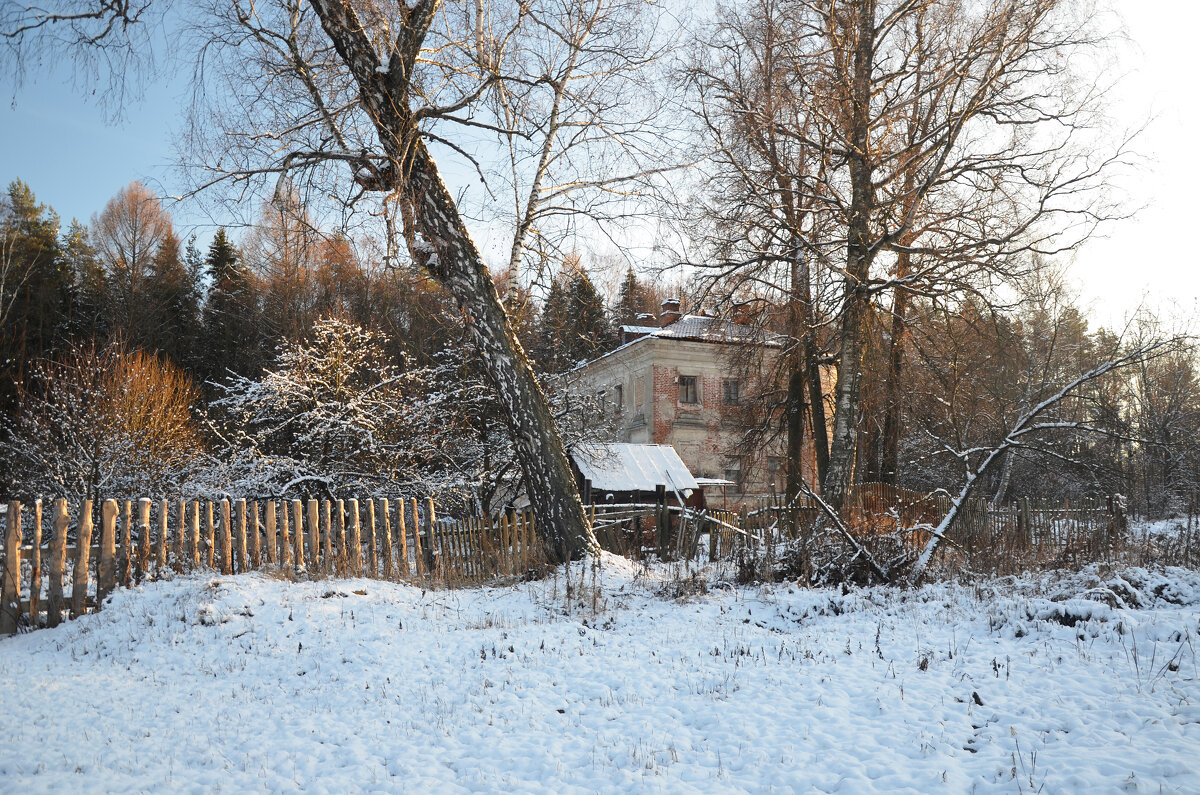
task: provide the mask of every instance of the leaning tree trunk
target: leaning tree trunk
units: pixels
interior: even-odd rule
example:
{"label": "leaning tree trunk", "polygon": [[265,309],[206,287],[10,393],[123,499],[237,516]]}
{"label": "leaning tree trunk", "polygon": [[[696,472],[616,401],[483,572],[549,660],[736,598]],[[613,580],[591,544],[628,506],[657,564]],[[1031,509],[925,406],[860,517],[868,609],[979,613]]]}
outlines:
{"label": "leaning tree trunk", "polygon": [[492,281],[423,142],[417,140],[409,179],[403,193],[406,205],[413,211],[413,227],[421,233],[415,252],[435,278],[449,289],[466,315],[468,327],[481,354],[485,372],[505,410],[505,418],[525,480],[539,531],[553,560],[569,560],[598,547],[581,502],[570,465],[547,402],[525,354],[514,335]]}
{"label": "leaning tree trunk", "polygon": [[410,7],[402,5],[387,65],[383,64],[349,0],[309,0],[336,49],[356,81],[362,106],[373,120],[382,151],[357,158],[355,179],[364,189],[383,192],[397,198],[403,214],[406,239],[413,258],[450,291],[461,308],[482,356],[485,372],[505,410],[505,418],[525,480],[538,530],[551,560],[563,561],[599,549],[585,513],[565,451],[547,402],[524,353],[511,328],[484,263],[427,148],[410,105],[413,71],[439,2],[435,0],[419,0]]}

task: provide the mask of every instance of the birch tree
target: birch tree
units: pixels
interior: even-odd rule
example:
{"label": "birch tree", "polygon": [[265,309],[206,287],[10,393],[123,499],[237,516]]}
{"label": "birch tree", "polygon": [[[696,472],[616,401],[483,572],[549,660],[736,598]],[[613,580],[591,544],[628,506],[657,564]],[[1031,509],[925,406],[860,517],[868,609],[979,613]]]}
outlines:
{"label": "birch tree", "polygon": [[[541,533],[554,559],[573,557],[596,546],[544,394],[516,338],[456,199],[443,180],[430,145],[461,154],[470,163],[471,134],[530,136],[489,110],[485,100],[507,87],[511,93],[558,83],[575,92],[574,74],[604,79],[601,49],[590,50],[587,41],[598,32],[589,20],[606,19],[608,42],[618,42],[623,22],[600,14],[615,3],[579,0],[512,5],[450,0],[274,0],[262,3],[239,0],[199,0],[189,6],[203,120],[191,128],[188,151],[205,154],[193,161],[194,190],[219,187],[242,199],[277,185],[303,186],[315,196],[335,196],[347,212],[362,210],[395,219],[410,258],[453,294],[466,319],[492,389],[502,404]],[[139,49],[137,38],[129,34],[147,5],[63,0],[37,13],[14,10],[2,17],[5,36],[26,59],[39,47]],[[567,72],[533,58],[511,56],[527,34],[578,52]],[[569,142],[594,135],[592,121],[575,127],[560,113],[560,121],[542,120],[552,142],[551,158]],[[566,208],[567,170],[528,195],[545,213]],[[597,121],[622,97],[610,91],[588,106]],[[638,4],[624,3],[631,20]]]}
{"label": "birch tree", "polygon": [[[1125,157],[1123,140],[1109,146],[1098,136],[1098,100],[1105,86],[1076,72],[1076,63],[1097,63],[1104,41],[1088,22],[1088,7],[1070,0],[993,0],[974,4],[951,0],[856,0],[847,3],[762,0],[742,15],[727,11],[732,36],[717,42],[720,69],[701,64],[700,83],[709,86],[710,131],[719,128],[768,145],[746,145],[727,132],[717,141],[724,172],[757,195],[758,223],[770,245],[765,256],[730,258],[729,269],[781,262],[799,245],[809,263],[827,269],[839,283],[836,398],[828,467],[822,484],[827,502],[839,509],[858,465],[864,358],[877,297],[895,290],[893,341],[901,345],[908,297],[977,289],[1009,276],[1029,252],[1053,254],[1075,247],[1104,221],[1120,214],[1102,188]],[[794,206],[802,201],[806,222],[795,241]],[[773,69],[765,56],[774,47],[787,55]],[[760,268],[752,279],[775,280]]]}

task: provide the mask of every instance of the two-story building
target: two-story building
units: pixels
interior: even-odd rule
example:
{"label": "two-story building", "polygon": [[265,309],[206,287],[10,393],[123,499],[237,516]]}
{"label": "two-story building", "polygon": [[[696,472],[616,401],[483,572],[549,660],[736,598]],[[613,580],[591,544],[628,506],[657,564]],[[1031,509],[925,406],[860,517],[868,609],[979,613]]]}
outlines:
{"label": "two-story building", "polygon": [[[603,356],[579,366],[569,373],[570,388],[577,393],[597,395],[616,424],[620,442],[671,445],[704,488],[711,503],[737,503],[747,498],[781,493],[785,486],[785,441],[781,433],[776,440],[747,444],[746,402],[759,392],[759,385],[746,382],[755,376],[744,366],[733,366],[738,349],[748,345],[759,346],[767,362],[782,347],[783,339],[711,314],[681,314],[679,300],[668,299],[656,324],[652,314],[638,317],[641,324],[621,327],[621,346]],[[805,474],[811,471],[811,461],[804,461]]]}

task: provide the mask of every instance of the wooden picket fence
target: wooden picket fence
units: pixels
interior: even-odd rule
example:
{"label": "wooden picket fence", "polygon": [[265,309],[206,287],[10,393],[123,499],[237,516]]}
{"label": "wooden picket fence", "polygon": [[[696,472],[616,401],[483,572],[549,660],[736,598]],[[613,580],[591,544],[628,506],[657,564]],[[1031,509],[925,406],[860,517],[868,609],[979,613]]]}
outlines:
{"label": "wooden picket fence", "polygon": [[[305,576],[358,576],[416,582],[428,587],[447,587],[521,576],[546,565],[545,549],[537,539],[534,519],[529,512],[509,513],[489,519],[440,520],[432,499],[362,500],[220,501],[142,500],[104,501],[100,507],[98,532],[93,502],[81,501],[72,520],[67,500],[57,500],[46,518],[39,500],[27,512],[21,502],[8,503],[4,527],[0,587],[0,636],[24,627],[57,626],[66,615],[73,619],[100,606],[115,589],[172,573],[206,570],[228,574],[274,569]],[[43,533],[43,519],[49,518],[49,533]]]}
{"label": "wooden picket fence", "polygon": [[[744,505],[737,511],[719,509],[691,510],[677,506],[631,505],[593,507],[598,540],[605,549],[632,557],[657,556],[662,559],[728,561],[751,555],[771,561],[785,542],[810,534],[822,512],[815,499],[803,499],[789,508],[775,500],[763,499],[755,505]],[[1121,542],[1126,519],[1112,499],[1092,499],[1069,504],[1023,499],[998,507],[984,500],[973,500],[963,507],[942,548],[941,557],[954,557],[978,570],[1005,574],[1030,566],[1073,565],[1081,561],[1099,560]],[[922,527],[936,526],[951,507],[945,494],[928,494],[879,483],[856,484],[849,493],[841,517],[846,528],[869,547],[887,536],[919,551],[930,536]]]}
{"label": "wooden picket fence", "polygon": [[[46,518],[40,500],[27,507],[16,501],[7,506],[0,562],[0,636],[25,627],[53,626],[97,608],[115,589],[173,573],[212,571],[228,574],[271,569],[297,576],[360,576],[419,583],[426,587],[451,587],[525,576],[547,567],[546,553],[529,512],[457,520],[439,519],[433,500],[371,498],[344,500],[103,501],[97,517],[92,501],[79,502],[73,520],[67,500],[57,500]],[[602,548],[627,557],[698,561],[738,560],[748,554],[771,561],[786,542],[810,532],[820,512],[813,501],[788,508],[766,501],[756,508],[695,510],[666,504],[592,505],[589,515]],[[1109,500],[1070,506],[1021,500],[1003,507],[976,500],[965,507],[943,546],[943,555],[959,557],[974,569],[1002,573],[1030,564],[1065,565],[1096,558],[1114,545],[1125,521]],[[852,491],[842,519],[861,539],[902,534],[917,548],[928,535],[907,529],[936,522],[950,508],[945,496],[920,494],[881,484],[862,484]]]}

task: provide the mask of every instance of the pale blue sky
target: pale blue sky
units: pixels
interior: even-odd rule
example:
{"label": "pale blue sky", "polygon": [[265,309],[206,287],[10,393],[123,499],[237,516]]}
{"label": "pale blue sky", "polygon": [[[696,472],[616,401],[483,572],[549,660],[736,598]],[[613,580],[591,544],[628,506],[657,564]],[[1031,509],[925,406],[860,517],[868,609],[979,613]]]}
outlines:
{"label": "pale blue sky", "polygon": [[[1126,76],[1109,103],[1119,123],[1132,127],[1154,114],[1155,120],[1136,148],[1152,160],[1127,186],[1137,204],[1146,205],[1138,217],[1089,242],[1077,254],[1070,271],[1096,322],[1114,326],[1144,299],[1152,307],[1172,304],[1185,312],[1194,311],[1200,291],[1200,256],[1189,235],[1195,228],[1200,167],[1195,142],[1200,125],[1200,108],[1194,78],[1194,32],[1200,28],[1200,11],[1194,4],[1167,0],[1115,0],[1114,5],[1124,18],[1132,42],[1122,63]],[[0,184],[19,177],[30,184],[40,199],[54,207],[67,223],[73,216],[86,221],[121,187],[136,178],[171,192],[171,130],[183,110],[186,81],[148,87],[145,99],[128,107],[122,121],[107,125],[95,98],[71,87],[69,73],[64,70],[30,77],[17,89],[6,79],[0,79],[0,90],[6,102],[0,113]],[[186,207],[173,207],[177,224],[185,234],[196,229],[206,239],[214,220]]]}

